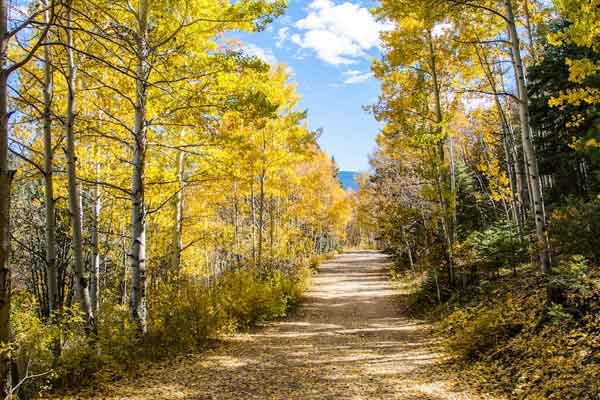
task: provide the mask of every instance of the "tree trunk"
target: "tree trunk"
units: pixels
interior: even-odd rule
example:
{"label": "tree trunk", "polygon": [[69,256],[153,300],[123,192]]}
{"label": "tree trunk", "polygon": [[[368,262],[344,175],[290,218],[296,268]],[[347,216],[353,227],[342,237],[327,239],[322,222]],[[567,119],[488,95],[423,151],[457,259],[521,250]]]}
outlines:
{"label": "tree trunk", "polygon": [[173,232],[173,244],[172,265],[173,269],[178,277],[181,263],[182,241],[182,230],[184,199],[184,163],[185,153],[179,149],[177,156],[177,169],[178,191],[175,198],[175,222]]}
{"label": "tree trunk", "polygon": [[[9,114],[8,110],[7,73],[5,69],[7,61],[7,47],[8,43],[7,30],[7,21],[8,17],[7,0],[0,0],[0,347],[5,348],[10,341],[11,270],[9,265],[10,247],[10,188],[12,179],[14,175],[14,171],[9,170],[8,155],[8,122]],[[0,397],[4,397],[10,390],[7,384],[10,367],[10,357],[8,351],[0,351]]]}
{"label": "tree trunk", "polygon": [[269,238],[270,244],[270,256],[271,262],[274,258],[274,253],[275,231],[275,201],[272,195],[270,197],[270,203],[269,212],[270,220],[269,225],[270,229],[269,232],[270,240]]}
{"label": "tree trunk", "polygon": [[[43,121],[44,143],[44,173],[45,195],[45,223],[46,257],[48,309],[51,317],[53,313],[59,312],[57,305],[61,302],[57,299],[58,294],[58,289],[56,257],[56,231],[55,204],[53,182],[53,153],[51,124],[52,112],[51,108],[53,88],[52,83],[52,69],[49,49],[48,46],[44,46],[43,54],[44,64],[44,77],[43,92],[44,108]],[[45,22],[49,24],[49,9],[45,13]],[[45,41],[49,41],[49,32],[47,32]]]}
{"label": "tree trunk", "polygon": [[540,184],[536,153],[530,135],[530,130],[528,100],[528,95],[525,80],[523,63],[521,58],[520,43],[512,6],[511,0],[504,0],[506,15],[507,25],[512,46],[512,55],[514,59],[515,78],[518,89],[519,99],[519,110],[521,126],[521,137],[524,155],[525,156],[531,197],[535,218],[537,245],[539,249],[539,256],[541,267],[543,273],[548,273],[550,269],[549,246],[546,234],[546,226],[542,193]]}
{"label": "tree trunk", "polygon": [[[101,202],[99,186],[96,182],[93,189],[94,204],[93,205],[91,242],[92,248],[92,277],[91,288],[92,306],[96,313],[99,312],[101,296],[100,293],[100,273],[101,257],[99,251],[99,223],[101,208]],[[96,180],[98,180],[99,170],[99,163],[96,163]]]}
{"label": "tree trunk", "polygon": [[[520,209],[521,224],[524,229],[525,218],[527,211],[527,201],[529,197],[524,181],[526,178],[522,168],[519,155],[518,140],[516,137],[514,128],[510,117],[511,111],[507,104],[506,107],[509,113],[505,114],[505,122],[507,126],[509,136],[508,138],[509,150],[512,155],[513,166],[515,175],[515,179],[517,198]],[[501,83],[503,91],[507,92],[505,85],[503,69],[499,69]],[[511,56],[511,61],[515,58]],[[513,69],[514,67],[514,60],[513,62]]]}
{"label": "tree trunk", "polygon": [[[1,123],[0,130],[0,346],[4,348],[10,341],[10,313],[11,291],[11,270],[9,265],[10,245],[10,188],[12,179],[15,171],[9,170],[8,157],[8,131],[7,92],[7,81],[5,72],[0,70],[0,119]],[[7,385],[10,368],[10,359],[8,351],[0,351],[0,397],[6,395],[9,389]],[[0,22],[3,26],[1,34],[6,32],[6,25],[5,20],[6,6],[3,0],[0,18],[5,22]],[[3,47],[1,55],[5,55],[5,47]]]}
{"label": "tree trunk", "polygon": [[132,320],[138,323],[140,330],[144,335],[147,331],[146,294],[146,262],[145,258],[146,248],[145,174],[145,156],[147,143],[146,130],[146,95],[148,72],[147,60],[148,54],[148,26],[147,22],[148,16],[147,0],[140,0],[138,12],[136,91],[136,100],[134,126],[134,135],[135,141],[134,145],[131,199],[132,206],[131,227],[131,247],[129,256],[132,275],[130,311]]}
{"label": "tree trunk", "polygon": [[67,50],[67,106],[65,124],[65,133],[67,144],[66,152],[67,164],[69,203],[71,217],[72,247],[74,258],[74,270],[81,308],[86,318],[86,330],[88,334],[97,332],[89,291],[89,278],[85,266],[83,251],[81,208],[80,195],[76,175],[76,162],[74,133],[75,105],[75,80],[76,68],[74,60],[73,49],[74,44],[72,26],[72,1],[68,1],[66,5],[67,9],[66,22]]}
{"label": "tree trunk", "polygon": [[129,264],[127,252],[127,247],[126,238],[127,236],[125,230],[121,235],[121,239],[122,261],[123,272],[120,287],[120,304],[125,306],[128,302],[127,294],[129,271]]}
{"label": "tree trunk", "polygon": [[264,226],[264,217],[265,193],[264,188],[265,172],[263,169],[259,178],[259,207],[258,230],[258,266],[262,268],[263,256],[263,248]]}
{"label": "tree trunk", "polygon": [[508,143],[508,129],[502,121],[501,125],[503,150],[504,150],[505,158],[506,168],[508,175],[511,192],[511,216],[514,225],[518,228],[519,232],[521,232],[521,224],[520,209],[517,197],[516,187],[512,161]]}
{"label": "tree trunk", "polygon": [[408,239],[403,225],[401,225],[401,233],[402,239],[406,247],[406,250],[409,261],[410,267],[413,274],[417,271],[415,271],[414,263],[411,246]]}
{"label": "tree trunk", "polygon": [[254,191],[254,176],[252,176],[250,186],[251,191],[250,195],[251,207],[251,222],[252,227],[251,234],[251,246],[253,265],[256,266],[256,220],[255,194]]}
{"label": "tree trunk", "polygon": [[[444,195],[444,184],[447,174],[443,172],[445,168],[444,145],[444,141],[441,141],[439,147],[439,176],[436,178],[437,184],[438,195],[442,212],[442,225],[443,235],[445,240],[448,277],[451,286],[454,278],[453,255],[454,229],[451,222],[456,220],[454,203],[456,195],[455,191],[455,187],[451,187],[452,204],[450,204],[450,211]],[[443,121],[443,114],[441,104],[441,98],[437,72],[437,65],[431,30],[428,35],[428,42],[431,72],[435,105],[436,123],[441,125]]]}
{"label": "tree trunk", "polygon": [[454,147],[454,141],[451,135],[448,139],[448,144],[450,163],[450,187],[451,197],[450,201],[452,236],[452,241],[454,241],[454,228],[457,224],[457,211],[456,207],[457,195],[456,165]]}
{"label": "tree trunk", "polygon": [[509,149],[512,155],[513,166],[515,173],[516,190],[518,202],[520,209],[521,223],[524,228],[525,217],[528,211],[529,195],[528,185],[525,184],[526,180],[526,175],[523,171],[524,166],[521,163],[520,157],[521,153],[518,144],[519,140],[516,134],[513,125],[507,117],[509,140]]}
{"label": "tree trunk", "polygon": [[234,249],[235,261],[239,263],[239,257],[241,249],[240,248],[240,235],[239,212],[239,205],[237,189],[237,178],[234,176],[232,184],[233,185],[232,189],[233,201],[233,215],[234,237],[234,242],[233,240]]}
{"label": "tree trunk", "polygon": [[512,136],[510,129],[509,123],[501,103],[497,88],[497,83],[494,75],[494,71],[486,55],[479,51],[479,47],[476,47],[476,54],[483,68],[489,84],[492,90],[495,104],[500,120],[503,147],[505,155],[506,165],[506,169],[508,174],[511,190],[512,218],[519,231],[520,236],[522,236],[523,225],[520,193],[517,189],[518,187],[515,166],[511,160],[512,156],[511,147],[509,142]]}

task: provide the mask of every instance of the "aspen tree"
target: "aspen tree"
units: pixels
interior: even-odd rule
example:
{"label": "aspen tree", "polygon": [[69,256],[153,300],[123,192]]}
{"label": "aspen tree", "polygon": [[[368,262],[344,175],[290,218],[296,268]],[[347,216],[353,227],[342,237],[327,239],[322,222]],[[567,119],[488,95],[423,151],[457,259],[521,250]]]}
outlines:
{"label": "aspen tree", "polygon": [[[10,203],[11,185],[15,172],[10,166],[8,154],[9,150],[9,119],[11,114],[9,110],[8,83],[10,75],[29,62],[37,51],[44,43],[54,17],[54,4],[53,0],[47,7],[39,5],[31,15],[27,16],[23,22],[13,29],[9,31],[9,2],[5,0],[0,0],[0,395],[7,395],[11,388],[7,386],[10,357],[8,346],[10,339],[11,269],[9,264],[10,248]],[[50,14],[38,37],[32,37],[31,46],[19,60],[13,61],[9,60],[8,54],[10,43],[20,32],[31,27],[48,8],[50,10]]]}

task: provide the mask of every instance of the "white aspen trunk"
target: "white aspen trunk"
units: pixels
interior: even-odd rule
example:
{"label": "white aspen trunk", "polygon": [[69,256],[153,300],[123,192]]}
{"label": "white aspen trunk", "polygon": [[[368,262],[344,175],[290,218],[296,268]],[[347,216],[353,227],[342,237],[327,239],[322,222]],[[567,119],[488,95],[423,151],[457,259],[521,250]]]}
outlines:
{"label": "white aspen trunk", "polygon": [[130,311],[132,320],[139,324],[140,330],[144,335],[147,331],[146,292],[146,262],[145,258],[146,248],[145,174],[145,158],[147,142],[146,127],[146,89],[148,69],[147,63],[148,53],[148,5],[146,0],[140,0],[138,12],[137,53],[136,88],[136,100],[134,124],[134,136],[135,140],[133,153],[131,201],[132,205],[131,226],[131,247],[129,257],[132,276]]}
{"label": "white aspen trunk", "polygon": [[[10,341],[10,313],[11,291],[11,271],[9,263],[10,251],[10,188],[12,179],[14,175],[14,171],[9,170],[8,155],[8,121],[9,115],[8,108],[7,73],[6,69],[8,40],[7,33],[7,21],[8,17],[7,0],[0,0],[0,346],[7,346]],[[0,397],[7,395],[10,389],[7,384],[10,367],[10,360],[8,352],[0,352]]]}
{"label": "white aspen trunk", "polygon": [[[10,341],[10,313],[11,291],[11,271],[9,263],[10,251],[10,228],[9,224],[10,212],[10,188],[12,179],[14,175],[14,171],[9,170],[8,155],[8,141],[7,78],[4,68],[0,72],[0,119],[1,123],[0,130],[0,346],[7,346]],[[10,360],[8,352],[0,352],[0,397],[4,397],[10,389],[7,384],[10,367]],[[2,0],[0,7],[0,38],[4,38],[6,34],[6,1]],[[2,43],[1,56],[3,66],[6,62],[6,44]]]}
{"label": "white aspen trunk", "polygon": [[[524,189],[526,186],[527,190],[529,203],[529,209],[534,211],[535,207],[533,197],[531,193],[532,191],[531,182],[529,174],[528,163],[527,158],[527,154],[524,148],[522,149],[523,165],[523,169],[524,183],[527,185],[523,185]],[[514,50],[512,46],[509,50],[510,55],[513,68],[515,72],[518,68],[516,62],[516,58],[514,54]],[[521,102],[521,88],[517,83],[516,88],[517,97]],[[532,142],[528,132],[529,141]],[[521,109],[519,105],[519,113],[521,113]],[[514,79],[519,79],[516,75]],[[519,123],[522,123],[521,118]]]}
{"label": "white aspen trunk", "polygon": [[[520,162],[518,144],[517,146],[518,139],[515,137],[514,128],[510,118],[505,113],[505,120],[509,135],[509,150],[511,151],[514,168],[516,189],[522,228],[524,227],[524,222],[527,211],[527,205],[526,200],[528,197],[528,191],[525,190],[524,179],[524,174]],[[503,69],[499,69],[502,89],[506,91],[505,86]],[[511,61],[513,58],[511,55]],[[514,61],[513,66],[514,68]]]}
{"label": "white aspen trunk", "polygon": [[502,140],[505,157],[506,167],[508,174],[511,191],[512,217],[514,223],[517,227],[521,236],[522,234],[523,227],[522,210],[522,203],[521,194],[519,190],[519,185],[516,167],[518,160],[513,161],[510,140],[512,136],[511,131],[497,93],[495,93],[494,97],[501,121]]}
{"label": "white aspen trunk", "polygon": [[454,149],[454,141],[452,137],[448,137],[448,144],[450,160],[450,181],[451,199],[450,210],[451,208],[452,226],[452,241],[454,241],[454,227],[456,227],[457,223],[456,199],[457,193],[456,170],[455,154]]}
{"label": "white aspen trunk", "polygon": [[256,217],[254,185],[254,176],[252,176],[251,181],[250,190],[251,188],[251,198],[250,196],[251,204],[251,222],[252,227],[251,236],[251,242],[252,258],[254,266],[256,266]]}
{"label": "white aspen trunk", "polygon": [[263,256],[263,249],[264,227],[264,214],[265,194],[264,190],[265,170],[263,169],[259,178],[260,185],[259,188],[259,209],[258,232],[258,266],[262,268]]}
{"label": "white aspen trunk", "polygon": [[274,253],[275,231],[275,201],[272,195],[271,194],[269,203],[270,205],[269,212],[270,220],[269,224],[270,230],[269,229],[270,243],[270,256],[271,262],[274,258]]}
{"label": "white aspen trunk", "polygon": [[76,178],[76,162],[74,133],[75,105],[75,79],[76,69],[73,52],[74,42],[72,28],[72,0],[66,3],[67,11],[66,20],[67,50],[67,106],[65,122],[65,133],[67,144],[66,150],[69,200],[71,218],[72,244],[74,259],[74,269],[78,294],[81,308],[87,320],[86,329],[87,333],[96,333],[95,319],[91,303],[89,287],[89,278],[85,266],[83,248],[80,194]]}
{"label": "white aspen trunk", "polygon": [[413,273],[417,272],[415,270],[413,257],[411,247],[406,235],[404,227],[405,226],[401,226],[401,232],[402,238],[407,248],[407,253],[409,260],[410,268]]}
{"label": "white aspen trunk", "polygon": [[515,140],[515,135],[513,129],[509,129],[510,136],[512,143],[511,149],[515,175],[515,180],[518,199],[519,204],[522,223],[523,223],[524,217],[527,211],[526,208],[526,200],[528,192],[526,192],[525,187],[523,180],[523,173],[520,162],[519,157],[519,153],[517,144]]}
{"label": "white aspen trunk", "polygon": [[232,184],[233,202],[233,214],[234,236],[234,253],[236,257],[236,261],[238,261],[237,257],[239,256],[240,252],[240,237],[239,214],[239,205],[237,189],[237,179],[234,175]]}
{"label": "white aspen trunk", "polygon": [[521,137],[524,155],[525,155],[531,197],[535,219],[537,244],[539,248],[539,256],[541,267],[543,273],[548,273],[550,269],[549,246],[546,234],[546,224],[544,210],[543,199],[539,176],[536,153],[530,135],[530,124],[529,120],[528,95],[525,80],[523,63],[521,58],[520,43],[512,6],[511,0],[504,0],[508,30],[512,46],[512,55],[514,59],[515,77],[520,100],[519,109],[521,128]]}
{"label": "white aspen trunk", "polygon": [[505,155],[505,161],[510,185],[511,193],[511,214],[513,222],[520,232],[521,228],[520,208],[519,206],[517,197],[515,179],[514,175],[513,166],[509,149],[508,140],[508,130],[503,121],[501,127],[503,137],[502,140],[503,148]]}
{"label": "white aspen trunk", "polygon": [[[520,194],[517,190],[518,185],[515,177],[516,171],[513,170],[515,167],[511,161],[512,152],[510,150],[509,140],[512,136],[507,118],[500,100],[496,85],[496,81],[493,70],[486,55],[480,53],[478,48],[475,49],[479,60],[484,70],[490,86],[492,90],[495,103],[500,119],[503,147],[505,155],[506,167],[508,173],[511,190],[512,218],[514,223],[517,227],[520,235],[522,238],[522,223]],[[502,72],[500,72],[502,78]]]}
{"label": "white aspen trunk", "polygon": [[514,224],[518,227],[519,233],[522,231],[522,222],[520,214],[521,206],[520,208],[520,203],[517,193],[517,185],[515,179],[515,174],[513,170],[513,164],[511,161],[511,153],[509,145],[510,129],[496,89],[495,82],[491,76],[491,71],[489,71],[490,75],[490,82],[494,95],[495,104],[499,115],[502,135],[502,142],[505,155],[506,169],[508,174],[511,191],[511,200],[512,210],[511,214]]}
{"label": "white aspen trunk", "polygon": [[175,198],[175,222],[173,232],[173,243],[172,266],[178,277],[181,263],[182,241],[183,216],[184,200],[184,165],[185,153],[179,149],[177,156],[177,169],[178,191]]}
{"label": "white aspen trunk", "polygon": [[[456,218],[455,215],[456,210],[454,206],[456,194],[455,188],[451,188],[452,203],[450,211],[444,196],[443,182],[446,174],[442,172],[444,168],[444,143],[441,141],[439,150],[440,164],[440,176],[436,177],[439,200],[442,211],[442,227],[446,242],[446,252],[448,267],[449,282],[452,286],[454,278],[453,254],[454,230],[452,223]],[[435,104],[436,122],[440,125],[443,121],[443,114],[441,104],[441,98],[437,72],[436,58],[433,43],[431,30],[428,34],[428,40],[431,72]],[[451,181],[456,178],[452,177]]]}
{"label": "white aspen trunk", "polygon": [[[53,181],[53,155],[51,122],[52,114],[51,107],[53,87],[52,84],[52,70],[50,54],[48,46],[44,46],[43,52],[44,70],[43,98],[44,102],[43,124],[44,142],[44,174],[45,196],[45,225],[47,286],[48,306],[50,315],[58,311],[57,306],[61,303],[58,298],[58,285],[56,265],[56,232],[55,205]],[[49,10],[45,11],[45,22],[49,24]],[[47,31],[45,41],[49,41],[49,33]],[[46,2],[42,5],[46,7]]]}
{"label": "white aspen trunk", "polygon": [[129,272],[129,263],[127,253],[127,249],[126,238],[127,236],[125,230],[121,235],[121,248],[123,256],[122,261],[123,272],[121,284],[121,292],[120,305],[126,305],[128,301],[127,293]]}
{"label": "white aspen trunk", "polygon": [[[99,223],[101,208],[101,200],[99,186],[96,182],[93,189],[93,194],[94,200],[92,218],[92,231],[91,235],[92,253],[92,271],[91,292],[92,306],[96,313],[98,313],[100,308],[101,295],[100,292],[100,275],[101,257],[99,251]],[[99,170],[99,163],[96,163],[95,167],[96,171],[96,180],[98,180]]]}

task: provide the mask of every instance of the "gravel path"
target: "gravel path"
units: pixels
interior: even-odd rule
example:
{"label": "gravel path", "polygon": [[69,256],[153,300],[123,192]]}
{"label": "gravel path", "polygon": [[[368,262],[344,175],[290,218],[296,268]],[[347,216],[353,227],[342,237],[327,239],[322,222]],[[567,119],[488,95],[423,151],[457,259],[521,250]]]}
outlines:
{"label": "gravel path", "polygon": [[399,308],[401,291],[390,284],[388,278],[388,260],[384,255],[374,252],[354,252],[341,255],[323,265],[314,280],[313,288],[298,311],[288,319],[270,324],[254,333],[236,335],[214,350],[155,365],[134,378],[117,382],[95,393],[95,398],[128,399],[221,399],[225,400],[264,399],[299,400],[370,399],[478,399],[485,398],[449,390],[450,386],[435,364],[441,357],[427,332],[427,327],[405,317]]}

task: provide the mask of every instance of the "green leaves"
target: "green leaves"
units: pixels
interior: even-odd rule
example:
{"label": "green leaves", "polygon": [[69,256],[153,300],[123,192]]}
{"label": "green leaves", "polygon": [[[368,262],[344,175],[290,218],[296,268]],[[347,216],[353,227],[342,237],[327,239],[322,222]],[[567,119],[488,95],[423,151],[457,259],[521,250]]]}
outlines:
{"label": "green leaves", "polygon": [[501,220],[490,227],[482,231],[474,231],[465,241],[465,246],[471,246],[475,253],[477,260],[491,269],[498,269],[502,267],[508,267],[517,262],[521,261],[527,252],[518,231],[518,227],[509,221]]}

